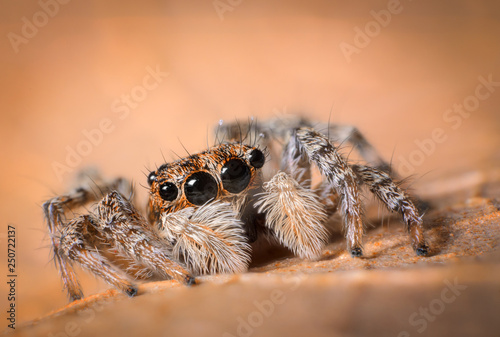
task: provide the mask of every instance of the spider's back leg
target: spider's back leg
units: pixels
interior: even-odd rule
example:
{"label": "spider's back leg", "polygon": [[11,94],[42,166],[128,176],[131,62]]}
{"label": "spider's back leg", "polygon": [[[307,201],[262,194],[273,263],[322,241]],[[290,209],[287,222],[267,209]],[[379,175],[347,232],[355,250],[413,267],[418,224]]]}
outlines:
{"label": "spider's back leg", "polygon": [[389,174],[394,177],[396,173],[392,172],[390,164],[384,160],[373,146],[355,126],[348,125],[328,124],[317,126],[317,129],[326,130],[326,134],[337,143],[342,143],[346,141],[352,144],[356,149],[364,160],[370,165]]}
{"label": "spider's back leg", "polygon": [[412,246],[419,256],[424,256],[428,254],[428,250],[423,233],[422,219],[415,206],[403,190],[396,185],[387,173],[374,168],[362,165],[353,165],[352,168],[359,178],[359,181],[367,185],[371,192],[375,194],[386,206],[390,210],[400,213],[403,218],[407,230],[410,236]]}

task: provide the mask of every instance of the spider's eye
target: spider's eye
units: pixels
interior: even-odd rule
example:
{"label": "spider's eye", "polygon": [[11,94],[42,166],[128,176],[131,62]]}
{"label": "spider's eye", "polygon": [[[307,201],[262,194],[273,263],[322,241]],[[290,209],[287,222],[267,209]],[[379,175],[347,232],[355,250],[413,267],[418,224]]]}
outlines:
{"label": "spider's eye", "polygon": [[200,206],[204,204],[210,200],[216,197],[218,193],[218,187],[217,183],[213,177],[209,174],[205,172],[196,172],[191,175],[187,178],[184,186],[184,190],[186,197],[192,204]]}
{"label": "spider's eye", "polygon": [[223,185],[224,189],[231,193],[238,193],[243,191],[248,185],[250,181],[251,175],[250,169],[245,162],[239,159],[231,159],[225,163],[221,170],[221,178]]}
{"label": "spider's eye", "polygon": [[178,189],[175,184],[174,184],[170,182],[166,182],[166,183],[161,184],[159,189],[159,193],[162,199],[166,201],[172,201],[176,199],[178,194]]}
{"label": "spider's eye", "polygon": [[156,182],[156,177],[157,177],[155,172],[153,170],[148,176],[148,183],[150,187],[155,180]]}
{"label": "spider's eye", "polygon": [[252,166],[256,168],[260,168],[264,165],[265,161],[265,157],[263,153],[263,152],[258,149],[253,149],[249,156],[249,161]]}

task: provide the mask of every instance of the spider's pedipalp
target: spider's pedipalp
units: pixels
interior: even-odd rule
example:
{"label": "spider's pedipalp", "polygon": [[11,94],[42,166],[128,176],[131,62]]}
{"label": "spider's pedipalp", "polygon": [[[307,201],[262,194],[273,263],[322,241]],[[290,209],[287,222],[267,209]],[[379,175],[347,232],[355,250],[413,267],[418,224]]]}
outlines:
{"label": "spider's pedipalp", "polygon": [[357,178],[355,174],[344,158],[338,153],[336,149],[324,135],[310,128],[298,128],[292,135],[292,142],[296,143],[300,148],[319,169],[323,176],[325,176],[336,191],[340,198],[341,214],[343,218],[348,242],[348,246],[353,256],[358,256],[362,255],[362,246],[363,224],[362,217],[363,213],[360,192],[357,182]]}
{"label": "spider's pedipalp", "polygon": [[192,207],[187,208],[171,213],[162,215],[160,229],[160,235],[172,244],[172,257],[179,261],[183,261],[192,272],[196,274],[231,273],[242,272],[247,269],[250,259],[250,248],[247,243],[243,226],[231,204],[220,202],[215,202],[207,204],[196,209]]}
{"label": "spider's pedipalp", "polygon": [[326,219],[326,215],[323,206],[314,192],[309,189],[303,187],[295,180],[285,172],[279,172],[268,182],[264,184],[264,191],[255,205],[258,209],[258,213],[266,213],[266,227],[270,229],[272,234],[276,236],[280,243],[292,250],[295,254],[303,258],[313,259],[319,256],[328,239],[328,234],[324,226]]}
{"label": "spider's pedipalp", "polygon": [[400,213],[403,218],[407,230],[410,235],[411,244],[418,255],[428,255],[428,250],[423,233],[422,218],[419,214],[415,206],[403,190],[396,185],[387,173],[374,168],[362,165],[353,165],[352,168],[358,177],[360,182],[366,184],[372,193],[374,193],[384,204],[391,211]]}

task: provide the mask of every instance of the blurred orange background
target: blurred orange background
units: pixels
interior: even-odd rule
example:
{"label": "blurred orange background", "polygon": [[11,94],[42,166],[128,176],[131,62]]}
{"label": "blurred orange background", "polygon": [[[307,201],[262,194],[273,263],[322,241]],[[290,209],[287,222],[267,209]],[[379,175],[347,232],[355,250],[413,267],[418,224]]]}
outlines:
{"label": "blurred orange background", "polygon": [[[0,180],[0,206],[2,218],[0,259],[3,273],[7,274],[7,224],[16,226],[17,252],[17,319],[20,324],[68,303],[57,272],[49,258],[48,240],[40,206],[47,199],[66,190],[74,172],[94,164],[108,176],[123,176],[145,186],[144,173],[163,161],[162,152],[167,159],[185,153],[181,143],[192,153],[204,148],[215,124],[220,120],[247,119],[250,115],[260,119],[287,113],[301,113],[313,119],[355,125],[396,168],[415,177],[414,190],[425,194],[434,181],[469,171],[491,172],[500,164],[500,85],[492,85],[489,98],[473,100],[481,78],[500,82],[500,3],[496,1],[401,1],[397,7],[394,1],[371,1],[360,3],[341,1],[169,1],[72,1],[61,3],[53,1],[3,1],[0,5],[0,49],[1,144],[3,162]],[[92,294],[109,286],[80,271],[85,293]],[[103,123],[107,126],[94,145],[88,142],[85,134],[95,132]],[[467,117],[447,110],[465,102],[472,110]],[[8,306],[6,279],[0,285],[2,310]],[[80,159],[67,159],[70,151],[80,151]],[[146,201],[147,191],[139,186],[139,197]],[[436,129],[441,129],[439,141],[431,140]],[[65,165],[69,171],[62,173],[53,168]],[[413,162],[411,170],[404,166],[404,162]],[[427,144],[426,153],[417,144]],[[155,69],[158,77],[149,75]],[[125,96],[130,96],[128,109]]]}

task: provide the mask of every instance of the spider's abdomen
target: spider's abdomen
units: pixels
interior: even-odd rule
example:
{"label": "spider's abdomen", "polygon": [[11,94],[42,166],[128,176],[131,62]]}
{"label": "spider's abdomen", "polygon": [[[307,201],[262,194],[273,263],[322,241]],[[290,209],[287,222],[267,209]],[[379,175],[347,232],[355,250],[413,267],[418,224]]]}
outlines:
{"label": "spider's abdomen", "polygon": [[169,163],[163,164],[156,171],[152,171],[147,178],[150,186],[149,219],[151,223],[156,222],[162,213],[170,213],[188,207],[197,207],[216,200],[221,200],[245,193],[253,187],[259,169],[264,165],[265,156],[261,150],[241,143],[226,143],[213,147],[206,151]]}

